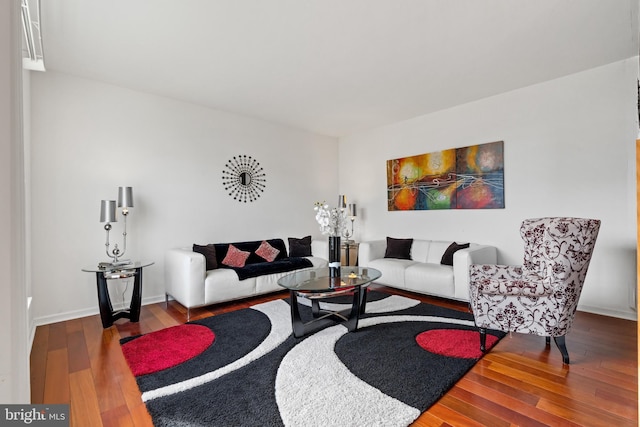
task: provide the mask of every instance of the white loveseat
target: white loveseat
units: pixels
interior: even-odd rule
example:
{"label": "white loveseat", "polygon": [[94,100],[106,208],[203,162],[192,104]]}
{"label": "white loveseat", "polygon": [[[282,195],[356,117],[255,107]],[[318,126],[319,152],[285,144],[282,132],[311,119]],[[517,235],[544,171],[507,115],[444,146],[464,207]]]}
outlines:
{"label": "white loveseat", "polygon": [[387,245],[386,239],[359,243],[359,266],[374,268],[382,272],[382,277],[375,282],[383,285],[414,292],[465,301],[469,301],[469,265],[474,264],[497,264],[497,252],[496,247],[471,243],[469,248],[457,250],[453,255],[453,266],[440,264],[443,255],[452,242],[424,240],[414,239],[411,248],[411,259],[384,258]]}
{"label": "white loveseat", "polygon": [[[285,289],[277,284],[278,279],[290,272],[266,274],[241,280],[234,269],[224,268],[218,268],[211,270],[206,270],[206,261],[204,255],[193,251],[191,247],[169,249],[165,255],[165,291],[167,300],[171,297],[188,309],[279,291]],[[304,257],[310,260],[313,268],[328,266],[328,241],[312,240],[311,245],[312,256]],[[289,251],[286,239],[285,244]]]}

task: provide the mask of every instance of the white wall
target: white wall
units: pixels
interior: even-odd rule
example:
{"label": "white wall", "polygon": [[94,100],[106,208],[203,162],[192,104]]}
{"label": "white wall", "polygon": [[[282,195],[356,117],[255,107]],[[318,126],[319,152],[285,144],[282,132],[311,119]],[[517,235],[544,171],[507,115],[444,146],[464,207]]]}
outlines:
{"label": "white wall", "polygon": [[[359,206],[356,239],[410,236],[494,244],[499,250],[501,263],[517,264],[522,260],[522,244],[517,230],[523,218],[558,214],[599,218],[603,223],[579,309],[635,318],[630,297],[635,286],[635,162],[637,57],[621,62],[341,139],[339,145],[334,139],[53,72],[32,75],[32,222],[34,315],[38,324],[98,312],[94,276],[79,270],[104,259],[104,232],[98,218],[100,199],[115,198],[118,185],[133,185],[137,204],[129,217],[128,257],[154,260],[156,264],[145,272],[143,297],[147,303],[163,296],[163,258],[166,248],[191,244],[311,234],[320,238],[311,210],[314,200],[334,200],[338,190]],[[505,209],[387,212],[385,160],[498,140],[505,141]],[[227,159],[243,153],[258,159],[267,171],[267,191],[258,201],[244,205],[234,201],[222,190],[221,175]],[[111,242],[120,242],[121,223],[115,224]]]}
{"label": "white wall", "polygon": [[[365,240],[390,236],[478,242],[498,246],[499,261],[508,264],[521,264],[524,247],[519,235],[520,222],[525,218],[544,216],[573,216],[597,218],[603,222],[580,302],[580,309],[635,319],[635,302],[629,300],[636,283],[635,158],[635,140],[637,129],[636,79],[638,72],[638,57],[396,124],[340,139],[340,192],[352,196],[361,211],[356,226],[356,239]],[[505,210],[386,211],[386,160],[499,140],[504,140],[505,160]]]}
{"label": "white wall", "polygon": [[0,63],[0,201],[0,282],[0,341],[2,345],[0,352],[0,403],[28,403],[30,398],[28,322],[27,307],[27,291],[25,281],[24,189],[22,123],[20,36],[19,2],[15,1],[0,2],[0,58],[4,58]]}
{"label": "white wall", "polygon": [[[104,250],[105,233],[99,220],[100,199],[116,199],[118,185],[133,186],[135,203],[128,218],[128,237],[126,258],[154,260],[156,264],[144,271],[143,303],[164,299],[163,259],[166,249],[193,244],[273,238],[301,237],[310,234],[321,238],[314,218],[313,203],[317,200],[333,200],[338,195],[338,140],[256,120],[49,71],[32,75],[32,133],[31,137],[33,272],[34,317],[39,324],[98,312],[95,275],[81,272],[81,268],[107,260]],[[239,203],[226,194],[222,185],[222,170],[229,159],[242,153],[257,159],[266,171],[266,191],[253,203]],[[122,243],[122,222],[117,222],[111,234],[111,243]],[[124,285],[116,283],[112,298],[117,304]]]}

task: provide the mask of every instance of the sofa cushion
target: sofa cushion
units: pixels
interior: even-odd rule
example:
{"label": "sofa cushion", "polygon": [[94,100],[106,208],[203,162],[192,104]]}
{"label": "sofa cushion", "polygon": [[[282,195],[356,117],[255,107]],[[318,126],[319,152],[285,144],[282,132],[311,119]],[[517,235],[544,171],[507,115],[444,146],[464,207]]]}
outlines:
{"label": "sofa cushion", "polygon": [[469,248],[470,244],[469,243],[463,244],[458,244],[454,241],[445,251],[441,259],[441,264],[446,265],[453,266],[453,256],[455,252],[461,249]]}
{"label": "sofa cushion", "polygon": [[302,238],[288,238],[290,257],[301,257],[312,256],[311,243],[312,239],[310,235]]}
{"label": "sofa cushion", "polygon": [[454,295],[455,291],[454,275],[453,268],[445,265],[429,263],[416,263],[407,267],[405,271],[405,289],[418,292],[441,296],[449,296]]}
{"label": "sofa cushion", "polygon": [[384,273],[382,275],[376,282],[385,285],[401,288],[405,288],[405,270],[407,267],[417,263],[416,261],[409,260],[386,258],[380,258],[369,262],[368,267],[374,268]]}
{"label": "sofa cushion", "polygon": [[426,262],[428,257],[431,241],[427,240],[415,239],[414,240],[411,247],[411,259],[415,261],[422,262]]}
{"label": "sofa cushion", "polygon": [[275,248],[266,241],[262,241],[259,247],[255,252],[258,255],[263,258],[268,262],[271,262],[275,260],[277,256],[281,251]]}
{"label": "sofa cushion", "polygon": [[242,298],[255,295],[256,279],[252,278],[245,280],[240,280],[238,276],[232,268],[220,268],[206,273],[204,284],[204,299],[203,303],[209,303],[212,301],[225,301]]}
{"label": "sofa cushion", "polygon": [[193,244],[192,251],[202,254],[205,258],[206,265],[205,270],[213,270],[218,268],[218,264],[217,260],[216,255],[215,245],[211,244],[207,245],[201,245]]}
{"label": "sofa cushion", "polygon": [[230,244],[227,251],[226,255],[222,263],[227,266],[239,268],[244,267],[247,259],[250,256],[251,252],[246,251],[242,251],[232,244]]}
{"label": "sofa cushion", "polygon": [[384,258],[389,258],[404,259],[411,260],[411,247],[413,242],[413,238],[403,239],[398,239],[387,237],[387,245]]}
{"label": "sofa cushion", "polygon": [[427,258],[426,263],[440,264],[443,255],[452,242],[453,241],[431,241]]}

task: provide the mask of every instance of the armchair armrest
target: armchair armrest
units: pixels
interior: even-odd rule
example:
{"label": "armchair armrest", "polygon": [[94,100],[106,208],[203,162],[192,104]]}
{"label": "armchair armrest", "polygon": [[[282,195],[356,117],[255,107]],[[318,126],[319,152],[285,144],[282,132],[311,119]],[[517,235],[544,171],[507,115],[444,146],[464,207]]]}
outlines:
{"label": "armchair armrest", "polygon": [[485,264],[474,264],[469,266],[470,281],[472,284],[478,282],[485,280],[502,280],[509,281],[521,279],[524,271],[521,265],[507,265]]}
{"label": "armchair armrest", "polygon": [[204,283],[206,275],[205,259],[202,254],[194,252],[189,248],[177,248],[168,250],[165,255],[165,292],[174,298],[187,308],[204,305],[205,301],[205,290]]}
{"label": "armchair armrest", "polygon": [[376,259],[384,258],[385,253],[386,249],[386,240],[373,240],[375,241],[362,242],[359,244],[358,259],[358,264],[363,267],[368,267],[370,262]]}
{"label": "armchair armrest", "polygon": [[468,248],[459,250],[454,253],[453,260],[454,279],[455,291],[455,298],[462,300],[469,301],[470,297],[469,293],[470,279],[470,267],[474,264],[493,264],[497,263],[497,250],[495,247],[486,245],[473,245]]}
{"label": "armchair armrest", "polygon": [[536,297],[549,296],[554,290],[554,283],[542,277],[535,272],[526,270],[521,265],[488,265],[470,265],[470,291],[472,295],[482,294],[487,295],[518,296]]}

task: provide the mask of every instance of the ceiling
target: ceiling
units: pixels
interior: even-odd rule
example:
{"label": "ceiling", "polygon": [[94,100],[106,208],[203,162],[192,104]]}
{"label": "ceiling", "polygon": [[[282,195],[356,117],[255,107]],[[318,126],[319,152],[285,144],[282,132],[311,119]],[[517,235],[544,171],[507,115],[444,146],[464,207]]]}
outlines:
{"label": "ceiling", "polygon": [[638,0],[270,0],[42,0],[41,19],[46,69],[70,74],[332,136],[340,136],[408,119],[638,55]]}

